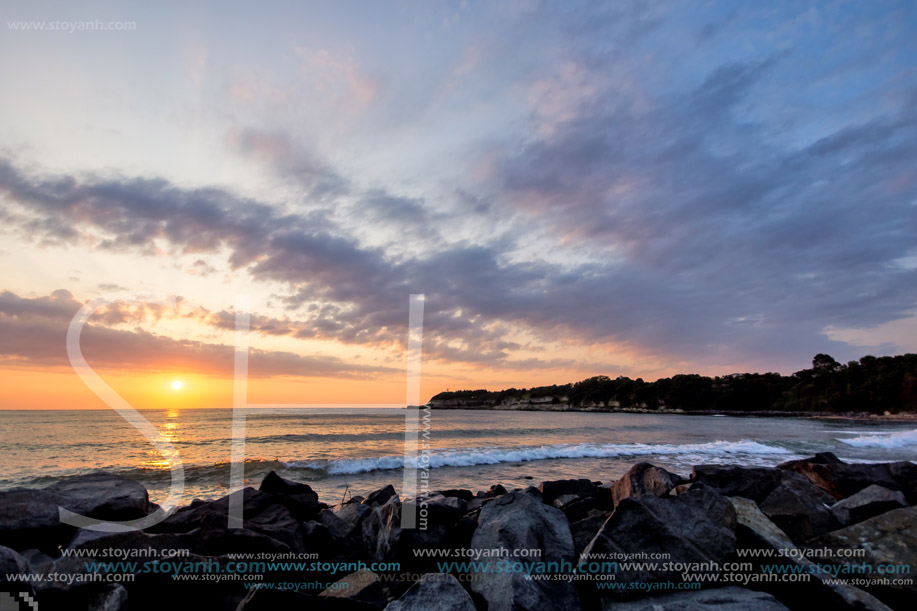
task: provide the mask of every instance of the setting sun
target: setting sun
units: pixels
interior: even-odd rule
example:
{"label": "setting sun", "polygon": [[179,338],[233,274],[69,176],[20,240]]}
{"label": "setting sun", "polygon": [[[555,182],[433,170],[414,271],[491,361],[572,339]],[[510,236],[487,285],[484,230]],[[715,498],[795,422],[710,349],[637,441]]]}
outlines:
{"label": "setting sun", "polygon": [[181,390],[183,386],[182,382],[178,380],[172,382],[171,386],[173,390]]}

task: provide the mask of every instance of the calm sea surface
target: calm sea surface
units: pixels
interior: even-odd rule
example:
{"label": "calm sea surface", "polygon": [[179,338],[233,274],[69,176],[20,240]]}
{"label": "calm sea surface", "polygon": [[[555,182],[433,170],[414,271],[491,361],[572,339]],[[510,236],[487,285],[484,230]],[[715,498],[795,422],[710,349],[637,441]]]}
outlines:
{"label": "calm sea surface", "polygon": [[[429,428],[431,489],[459,488],[484,489],[497,482],[511,489],[550,479],[581,477],[605,481],[617,478],[636,462],[648,461],[685,475],[698,463],[734,463],[748,466],[768,465],[825,450],[851,461],[917,460],[917,431],[912,424],[843,423],[796,419],[618,414],[433,410]],[[310,483],[325,503],[338,503],[348,487],[355,494],[365,494],[388,483],[401,487],[405,433],[405,409],[265,409],[246,416],[246,479],[255,487],[272,468],[287,478]],[[167,462],[147,440],[115,412],[107,411],[0,411],[0,488],[46,485],[54,480],[99,470],[119,473],[147,485],[154,500],[164,500],[171,480]],[[232,410],[143,411],[142,413],[179,452],[185,475],[184,499],[217,497],[228,493]]]}

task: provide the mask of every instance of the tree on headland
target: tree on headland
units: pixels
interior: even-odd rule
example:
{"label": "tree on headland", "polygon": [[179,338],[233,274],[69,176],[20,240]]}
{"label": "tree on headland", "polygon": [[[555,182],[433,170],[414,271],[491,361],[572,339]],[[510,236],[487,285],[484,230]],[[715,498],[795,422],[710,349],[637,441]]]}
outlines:
{"label": "tree on headland", "polygon": [[445,392],[432,397],[432,401],[461,400],[493,406],[512,402],[562,403],[572,406],[660,408],[694,411],[705,410],[728,411],[798,411],[896,413],[917,412],[917,354],[907,354],[890,357],[863,356],[860,360],[842,364],[829,355],[820,352],[812,359],[812,367],[787,376],[776,373],[740,373],[712,378],[695,374],[681,374],[651,382],[623,377],[596,376],[571,384],[544,386],[527,389],[483,390]]}

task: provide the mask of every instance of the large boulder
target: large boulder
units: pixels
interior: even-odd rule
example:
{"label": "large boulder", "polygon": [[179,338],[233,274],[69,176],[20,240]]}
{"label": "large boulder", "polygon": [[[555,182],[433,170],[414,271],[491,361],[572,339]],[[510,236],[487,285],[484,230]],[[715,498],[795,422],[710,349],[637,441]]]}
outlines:
{"label": "large boulder", "polygon": [[5,583],[11,581],[7,576],[16,574],[25,575],[31,572],[29,564],[24,557],[14,550],[4,546],[0,546],[0,583]]}
{"label": "large boulder", "polygon": [[377,507],[385,504],[389,500],[398,496],[393,486],[389,484],[383,488],[369,494],[363,502],[364,505],[371,507]]}
{"label": "large boulder", "polygon": [[829,531],[839,525],[828,506],[835,501],[832,496],[803,477],[795,473],[787,473],[783,481],[770,492],[759,504],[762,511],[795,542],[800,543]]}
{"label": "large boulder", "polygon": [[768,468],[752,468],[727,465],[697,465],[693,467],[691,480],[696,488],[701,486],[711,488],[726,496],[737,496],[750,499],[758,503],[762,502],[786,477],[786,473],[776,469]]}
{"label": "large boulder", "polygon": [[366,553],[372,562],[400,562],[403,571],[421,572],[435,567],[436,558],[418,555],[416,550],[467,548],[472,532],[461,523],[466,503],[460,498],[439,496],[422,500],[416,509],[417,517],[417,528],[403,529],[401,525],[403,504],[397,495],[380,506],[374,507],[362,523],[362,538]]}
{"label": "large boulder", "polygon": [[785,571],[789,573],[802,572],[810,575],[809,579],[796,581],[772,581],[765,579],[753,583],[754,587],[769,592],[792,608],[805,608],[814,600],[818,600],[826,608],[845,610],[888,611],[888,607],[871,595],[852,586],[840,583],[830,575],[817,569],[806,555],[807,550],[798,548],[751,500],[733,496],[730,501],[735,509],[737,518],[736,528],[737,548],[746,552],[741,556],[743,562],[751,561],[753,565],[750,575],[767,575],[761,565],[767,565],[767,571]]}
{"label": "large boulder", "polygon": [[779,469],[797,472],[805,476],[814,484],[824,489],[838,500],[851,496],[871,485],[877,484],[889,489],[902,491],[910,505],[917,504],[917,465],[907,461],[873,464],[855,464],[845,463],[831,453],[821,453],[809,458],[791,461],[778,465]]}
{"label": "large boulder", "polygon": [[592,511],[598,509],[598,502],[596,497],[582,497],[571,494],[556,498],[550,505],[561,510],[570,522],[574,522],[583,519]]}
{"label": "large boulder", "polygon": [[303,521],[314,519],[326,505],[319,502],[318,496],[309,485],[285,479],[272,470],[264,478],[259,488],[260,491],[274,495],[279,503],[283,504],[296,519]]}
{"label": "large boulder", "polygon": [[[305,536],[300,521],[295,518],[281,496],[248,487],[214,501],[196,501],[189,506],[179,509],[164,521],[146,530],[153,533],[188,533],[195,530],[198,543],[190,548],[194,551],[208,555],[217,555],[234,552],[270,552],[274,553],[291,552],[305,553]],[[229,510],[232,500],[241,497],[242,507],[242,528],[229,528]]]}
{"label": "large boulder", "polygon": [[585,498],[595,498],[597,495],[594,484],[588,479],[568,479],[542,482],[538,488],[542,496],[543,502],[550,505],[556,500],[561,497],[569,495]]}
{"label": "large boulder", "polygon": [[649,494],[660,497],[665,495],[678,485],[687,482],[684,478],[648,463],[642,462],[635,465],[621,478],[615,482],[612,491],[612,499],[615,506],[624,498],[637,498]]}
{"label": "large boulder", "polygon": [[357,502],[350,502],[342,505],[333,510],[323,510],[319,516],[319,521],[325,525],[331,535],[337,539],[348,539],[362,532],[362,521],[372,510],[371,506]]}
{"label": "large boulder", "polygon": [[438,493],[439,494],[446,497],[457,497],[462,499],[467,502],[471,502],[474,497],[474,495],[471,491],[462,489],[446,489],[448,490],[443,490]]}
{"label": "large boulder", "polygon": [[450,574],[438,573],[428,573],[415,583],[398,600],[391,602],[384,611],[475,611],[475,606],[471,597],[462,587],[456,578]]}
{"label": "large boulder", "polygon": [[655,596],[632,602],[614,603],[604,608],[616,611],[772,611],[786,611],[787,607],[768,593],[754,591],[734,586],[719,589],[679,592],[661,596]]}
{"label": "large boulder", "polygon": [[[472,584],[472,589],[486,599],[488,611],[515,611],[521,609],[530,609],[567,611],[581,609],[577,591],[570,582],[562,581],[528,579],[528,572],[546,572],[564,563],[572,567],[574,560],[574,547],[568,523],[562,512],[541,502],[534,496],[519,492],[513,492],[501,496],[484,506],[479,517],[479,523],[471,542],[471,550],[491,550],[501,548],[513,550],[539,550],[541,555],[518,560],[482,556],[479,562],[486,567]],[[525,568],[522,561],[535,563]]]}
{"label": "large boulder", "polygon": [[[911,580],[913,567],[917,567],[917,506],[893,510],[811,540],[808,545],[814,549],[834,549],[834,557],[826,559],[845,568],[844,577],[887,578],[890,583],[880,583],[863,588],[893,608],[911,608],[913,601],[917,599],[917,585]],[[883,566],[883,575],[859,573],[860,568],[864,563],[873,567]],[[853,550],[862,550],[863,555],[855,556]],[[903,579],[912,583],[892,583]],[[896,568],[902,572],[892,573]]]}
{"label": "large boulder", "polygon": [[[700,487],[671,498],[659,498],[651,495],[623,499],[615,510],[583,552],[581,559],[641,557],[645,554],[659,554],[674,563],[723,563],[735,553],[735,511],[731,503],[716,491]],[[593,573],[610,575],[618,584],[629,583],[681,582],[683,570],[664,571],[661,563],[654,568],[647,566],[625,570],[618,565],[617,570],[588,569]],[[644,592],[638,589],[626,590],[599,590],[599,596],[608,599],[623,599],[632,598]]]}
{"label": "large boulder", "polygon": [[872,517],[891,510],[907,506],[907,500],[902,492],[874,484],[832,505],[831,511],[841,526],[846,526]]}
{"label": "large boulder", "polygon": [[576,558],[579,557],[605,523],[611,514],[609,513],[593,513],[592,515],[577,521],[570,523],[571,534],[573,538]]}
{"label": "large boulder", "polygon": [[17,488],[0,492],[0,544],[19,550],[37,548],[51,553],[71,538],[76,528],[60,522],[59,507],[97,520],[124,521],[141,518],[153,512],[157,507],[149,501],[147,490],[141,484],[119,476],[102,473],[95,473],[66,479],[42,489]]}

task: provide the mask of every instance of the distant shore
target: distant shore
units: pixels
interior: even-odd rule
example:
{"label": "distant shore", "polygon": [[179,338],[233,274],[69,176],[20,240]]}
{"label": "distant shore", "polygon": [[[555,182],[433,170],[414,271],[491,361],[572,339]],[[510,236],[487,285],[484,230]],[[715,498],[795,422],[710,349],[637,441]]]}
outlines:
{"label": "distant shore", "polygon": [[451,400],[434,400],[423,406],[409,406],[414,409],[429,408],[439,410],[529,411],[606,413],[625,414],[711,416],[800,418],[809,419],[851,421],[867,421],[891,423],[917,423],[917,413],[878,414],[867,412],[816,412],[765,410],[733,411],[717,410],[696,410],[632,408],[613,407],[598,405],[572,405],[560,403],[530,403],[520,402],[492,405],[476,402],[467,402]]}

